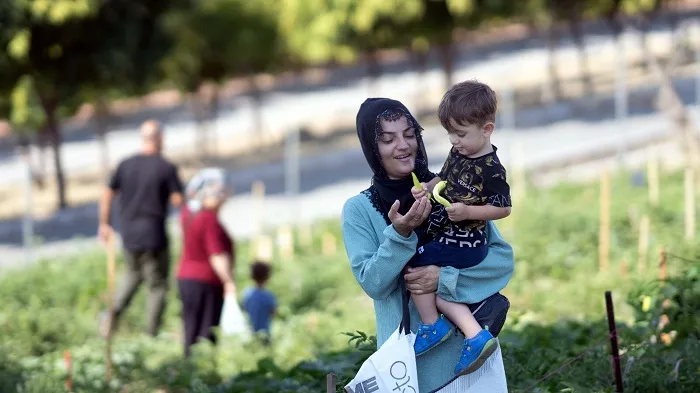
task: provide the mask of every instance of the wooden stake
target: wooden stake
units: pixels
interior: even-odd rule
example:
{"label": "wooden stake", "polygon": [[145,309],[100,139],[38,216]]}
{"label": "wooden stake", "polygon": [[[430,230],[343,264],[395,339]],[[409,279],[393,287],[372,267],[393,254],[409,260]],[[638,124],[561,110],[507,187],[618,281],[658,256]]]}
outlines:
{"label": "wooden stake", "polygon": [[311,226],[309,222],[301,222],[298,227],[300,246],[307,249],[312,247],[313,243],[313,239],[312,230]]}
{"label": "wooden stake", "polygon": [[695,222],[696,218],[695,205],[694,171],[690,168],[686,168],[685,173],[685,235],[686,239],[692,241],[695,237]]}
{"label": "wooden stake", "polygon": [[263,182],[257,179],[251,186],[251,196],[253,200],[254,207],[254,218],[255,222],[254,233],[255,235],[261,234],[264,226],[264,212],[265,190],[265,186]]}
{"label": "wooden stake", "polygon": [[294,246],[293,235],[291,230],[288,225],[284,225],[278,228],[277,237],[277,245],[280,252],[280,257],[287,259],[294,257]]}
{"label": "wooden stake", "polygon": [[640,219],[639,231],[638,254],[638,272],[643,274],[646,270],[648,252],[650,225],[649,217],[645,215]]}
{"label": "wooden stake", "polygon": [[603,272],[607,271],[609,263],[610,231],[610,176],[609,172],[606,168],[601,174],[600,197],[600,217],[599,240],[599,271]]}
{"label": "wooden stake", "polygon": [[650,204],[655,207],[659,205],[659,164],[658,157],[657,153],[655,149],[650,149],[650,156],[647,162],[648,169],[647,169],[649,200]]}
{"label": "wooden stake", "polygon": [[606,291],[605,295],[607,316],[610,336],[612,361],[613,365],[613,371],[616,384],[616,392],[623,392],[623,383],[619,356],[618,339],[616,333],[616,326],[611,291]]}
{"label": "wooden stake", "polygon": [[658,250],[659,258],[659,278],[661,281],[665,281],[667,277],[667,258],[665,249],[663,246],[659,246]]}
{"label": "wooden stake", "polygon": [[63,356],[64,364],[66,371],[66,378],[64,384],[64,386],[67,392],[73,392],[72,369],[72,358],[70,350],[64,350]]}
{"label": "wooden stake", "polygon": [[257,239],[256,244],[256,248],[255,259],[265,262],[271,262],[273,257],[273,250],[272,239],[268,236],[264,235],[260,235]]}
{"label": "wooden stake", "polygon": [[627,277],[627,276],[629,272],[629,264],[627,260],[622,260],[621,264],[620,265],[620,275],[623,277]]}
{"label": "wooden stake", "polygon": [[336,392],[337,378],[335,374],[333,373],[329,373],[328,375],[327,373],[326,383],[326,387],[327,393],[334,393]]}
{"label": "wooden stake", "polygon": [[107,238],[107,284],[108,317],[108,326],[105,351],[105,360],[106,370],[105,379],[108,384],[110,382],[112,373],[112,345],[115,310],[114,309],[114,297],[116,269],[116,253],[114,243],[114,235],[110,234]]}

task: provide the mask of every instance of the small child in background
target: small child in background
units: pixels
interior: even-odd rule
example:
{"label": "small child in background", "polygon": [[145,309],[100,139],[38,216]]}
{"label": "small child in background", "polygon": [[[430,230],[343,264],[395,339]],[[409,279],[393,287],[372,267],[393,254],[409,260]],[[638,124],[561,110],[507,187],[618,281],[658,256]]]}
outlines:
{"label": "small child in background", "polygon": [[255,283],[255,287],[246,289],[243,294],[242,300],[245,311],[249,314],[249,317],[254,333],[264,333],[263,340],[264,344],[269,344],[271,318],[275,315],[277,307],[277,301],[275,296],[268,290],[264,288],[270,277],[270,265],[266,263],[258,261],[251,266],[251,277]]}

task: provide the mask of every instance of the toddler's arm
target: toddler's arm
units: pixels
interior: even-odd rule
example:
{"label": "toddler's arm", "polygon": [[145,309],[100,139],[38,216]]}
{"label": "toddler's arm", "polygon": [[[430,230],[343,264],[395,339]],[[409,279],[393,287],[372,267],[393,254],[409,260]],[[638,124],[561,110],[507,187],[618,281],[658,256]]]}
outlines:
{"label": "toddler's arm", "polygon": [[[459,216],[466,217],[465,219],[474,220],[488,221],[502,219],[509,216],[511,212],[511,207],[502,207],[491,205],[465,205],[460,203],[459,205],[455,206],[458,209],[464,209],[464,212]],[[447,208],[448,212],[449,214],[449,208]]]}
{"label": "toddler's arm", "polygon": [[483,177],[484,181],[483,186],[483,190],[487,198],[487,204],[483,206],[470,206],[479,209],[474,209],[473,214],[476,220],[484,220],[488,221],[501,219],[510,215],[511,211],[511,206],[510,187],[506,180],[506,169],[499,163],[484,168]]}

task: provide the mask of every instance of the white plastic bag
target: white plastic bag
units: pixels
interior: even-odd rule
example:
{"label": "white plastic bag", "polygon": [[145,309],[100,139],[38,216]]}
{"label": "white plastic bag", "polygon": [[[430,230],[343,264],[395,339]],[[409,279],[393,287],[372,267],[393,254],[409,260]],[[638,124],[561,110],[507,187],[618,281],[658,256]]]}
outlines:
{"label": "white plastic bag", "polygon": [[507,382],[503,362],[501,349],[499,343],[499,346],[480,368],[473,373],[458,377],[436,391],[438,393],[508,393]]}
{"label": "white plastic bag", "polygon": [[417,371],[414,347],[415,333],[404,334],[401,328],[397,328],[381,347],[364,362],[353,380],[344,387],[347,393],[394,393],[398,392],[417,393],[418,389]]}
{"label": "white plastic bag", "polygon": [[231,294],[227,294],[224,299],[224,301],[220,323],[221,331],[223,335],[237,335],[243,337],[248,337],[250,333],[245,317],[238,303],[236,296]]}

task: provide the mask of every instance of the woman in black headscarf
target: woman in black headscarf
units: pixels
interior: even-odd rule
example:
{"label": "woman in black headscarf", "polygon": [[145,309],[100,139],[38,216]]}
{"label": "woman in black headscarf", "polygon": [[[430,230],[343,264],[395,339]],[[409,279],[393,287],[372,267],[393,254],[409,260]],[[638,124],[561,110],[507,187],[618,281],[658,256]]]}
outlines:
{"label": "woman in black headscarf", "polygon": [[[509,303],[499,292],[488,298],[475,301],[469,297],[469,287],[481,284],[479,280],[488,281],[488,267],[490,262],[512,257],[512,250],[492,223],[488,223],[489,254],[481,264],[485,269],[482,277],[476,280],[451,267],[428,266],[404,269],[407,263],[415,254],[424,222],[430,213],[431,205],[426,197],[415,200],[410,191],[413,184],[411,172],[415,173],[421,182],[427,183],[436,176],[428,170],[428,161],[421,135],[422,127],[400,101],[383,98],[369,98],[361,105],[356,121],[357,130],[363,152],[373,173],[372,186],[345,202],[342,214],[343,239],[353,272],[359,284],[374,301],[378,347],[387,340],[402,320],[404,279],[406,288],[414,293],[436,292],[446,300],[468,303],[477,321],[497,336],[504,322]],[[454,380],[453,369],[444,365],[455,363],[460,356],[465,337],[455,334],[439,347],[417,358],[420,391],[434,391]],[[480,377],[479,372],[458,378],[456,384],[465,389]],[[415,332],[420,318],[412,303],[410,309],[411,330]]]}

